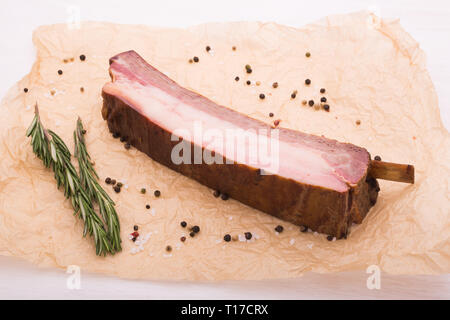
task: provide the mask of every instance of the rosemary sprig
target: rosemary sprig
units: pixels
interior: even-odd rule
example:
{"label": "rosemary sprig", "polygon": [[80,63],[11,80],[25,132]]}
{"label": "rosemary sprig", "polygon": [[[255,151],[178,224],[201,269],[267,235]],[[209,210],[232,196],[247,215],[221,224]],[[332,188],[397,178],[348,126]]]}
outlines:
{"label": "rosemary sprig", "polygon": [[120,226],[119,220],[115,208],[115,204],[98,182],[98,175],[94,168],[87,150],[84,137],[84,130],[82,122],[78,117],[76,130],[74,132],[75,149],[74,156],[78,159],[80,180],[83,187],[85,189],[91,200],[95,201],[99,206],[99,210],[102,217],[107,226],[106,230],[112,245],[112,249],[115,251],[121,251]]}
{"label": "rosemary sprig", "polygon": [[94,238],[97,255],[105,255],[108,253],[114,254],[115,252],[111,244],[100,217],[96,214],[94,210],[88,194],[82,187],[80,180],[76,171],[70,160],[71,155],[69,150],[61,138],[55,133],[44,128],[41,122],[37,103],[35,109],[35,116],[31,124],[26,133],[27,137],[31,136],[31,144],[33,148],[33,152],[42,160],[47,168],[52,168],[58,187],[64,186],[64,194],[66,198],[70,199],[74,210],[74,214],[84,221],[84,229],[83,234],[84,238],[88,234]]}

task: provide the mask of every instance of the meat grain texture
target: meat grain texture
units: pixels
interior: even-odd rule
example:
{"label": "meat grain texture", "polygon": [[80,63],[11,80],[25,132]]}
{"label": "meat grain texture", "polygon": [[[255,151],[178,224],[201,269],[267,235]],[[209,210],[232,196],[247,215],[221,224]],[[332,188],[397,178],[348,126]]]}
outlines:
{"label": "meat grain texture", "polygon": [[[330,272],[365,269],[374,263],[387,272],[406,274],[450,272],[450,230],[449,207],[450,137],[440,121],[437,97],[426,69],[425,55],[397,21],[385,21],[366,12],[330,17],[299,29],[268,23],[236,23],[200,25],[183,30],[84,22],[80,30],[68,30],[66,25],[42,26],[35,31],[33,39],[37,49],[37,60],[30,73],[11,89],[1,103],[3,115],[0,119],[0,254],[22,257],[41,266],[61,267],[76,264],[84,270],[130,278],[203,280],[287,278],[299,276],[307,271]],[[100,112],[102,105],[101,88],[109,80],[108,59],[116,54],[131,49],[137,51],[149,62],[184,87],[202,94],[215,102],[267,123],[281,118],[280,126],[356,144],[389,161],[414,164],[416,171],[416,183],[412,185],[381,181],[378,201],[361,225],[353,226],[347,240],[327,241],[324,235],[300,232],[297,227],[232,200],[223,201],[212,196],[212,190],[157,163],[135,149],[126,150],[118,139],[113,139]],[[73,147],[72,135],[77,117],[81,116],[87,130],[86,138],[89,150],[102,180],[108,176],[125,182],[120,194],[107,189],[116,202],[122,225],[123,252],[113,257],[97,258],[91,241],[81,237],[83,225],[72,216],[71,205],[56,188],[52,174],[33,154],[25,132],[33,116],[33,104],[38,101],[43,122]],[[330,112],[319,112],[300,103],[303,99],[319,101],[321,87],[326,88]],[[179,238],[188,232],[178,224],[183,220],[202,229],[197,236],[181,244]],[[223,234],[240,235],[252,232],[253,240],[222,242]],[[132,242],[127,238],[136,223],[144,241]],[[273,229],[281,223],[285,230],[277,235]],[[247,79],[261,82],[260,86],[244,84]],[[245,64],[251,64],[252,74],[245,74]],[[199,63],[187,63],[194,55],[199,57]],[[162,190],[159,199],[152,196],[155,189]],[[298,90],[296,100],[289,97],[294,90]],[[306,78],[313,80],[308,87],[303,86]],[[143,196],[139,191],[143,186],[149,191]],[[206,45],[210,46],[214,54],[204,51]],[[169,253],[165,251],[167,244],[174,249]],[[80,54],[86,55],[85,62],[78,59]],[[278,82],[278,88],[272,88],[272,82]],[[263,102],[257,96],[266,93]],[[309,59],[303,54],[311,52]]]}

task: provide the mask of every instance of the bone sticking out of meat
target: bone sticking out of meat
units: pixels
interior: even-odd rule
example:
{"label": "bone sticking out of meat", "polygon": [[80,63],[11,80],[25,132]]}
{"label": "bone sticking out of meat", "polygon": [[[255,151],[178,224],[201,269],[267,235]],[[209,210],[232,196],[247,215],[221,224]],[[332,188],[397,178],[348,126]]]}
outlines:
{"label": "bone sticking out of meat", "polygon": [[389,180],[398,182],[409,183],[414,184],[415,175],[415,171],[413,166],[408,164],[399,164],[380,161],[372,160],[370,166],[369,173],[373,178],[380,179]]}
{"label": "bone sticking out of meat", "polygon": [[[215,103],[201,95],[182,87],[150,65],[133,50],[116,55],[110,59],[110,73],[112,80],[103,87],[103,101],[102,115],[112,133],[119,134],[135,147],[160,163],[213,189],[218,190],[245,204],[292,223],[308,227],[313,230],[341,238],[346,236],[351,223],[360,223],[377,200],[379,188],[377,180],[367,173],[371,162],[369,153],[364,148],[292,130],[281,128],[275,130],[267,124]],[[258,144],[272,142],[271,135],[276,133],[278,166],[276,171],[266,170],[261,161],[252,162],[250,158],[235,156],[241,151],[248,151],[257,145],[251,138],[258,137]],[[220,144],[209,143],[195,138],[196,125],[201,127],[204,132],[239,132],[251,132],[249,139],[232,146],[237,148],[220,148]],[[183,158],[190,161],[174,161],[172,152],[181,143],[172,136],[179,137],[193,152],[182,152]],[[201,154],[208,152],[221,160],[211,163],[195,157],[199,149]],[[228,137],[223,141],[223,146],[233,140]],[[259,135],[253,132],[266,132]],[[274,173],[266,175],[265,171]]]}

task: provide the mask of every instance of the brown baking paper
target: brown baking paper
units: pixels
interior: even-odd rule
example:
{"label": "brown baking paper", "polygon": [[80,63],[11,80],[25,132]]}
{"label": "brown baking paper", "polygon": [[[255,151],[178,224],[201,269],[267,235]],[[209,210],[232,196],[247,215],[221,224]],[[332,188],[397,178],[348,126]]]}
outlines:
{"label": "brown baking paper", "polygon": [[[209,280],[232,279],[259,279],[297,277],[308,271],[334,272],[366,268],[374,263],[387,272],[398,274],[428,274],[450,272],[449,166],[450,158],[450,138],[440,119],[437,97],[426,67],[425,56],[418,44],[402,28],[397,20],[383,20],[366,12],[330,17],[302,28],[293,28],[271,23],[242,22],[205,24],[185,29],[173,29],[88,22],[73,30],[64,24],[40,27],[34,32],[33,40],[37,48],[37,59],[30,73],[9,90],[1,105],[0,132],[0,254],[22,257],[38,265],[64,268],[69,265],[78,265],[84,270],[131,278]],[[108,80],[108,58],[130,48],[136,51],[150,63],[182,85],[206,96],[214,101],[266,122],[281,119],[282,126],[363,146],[386,161],[413,164],[416,170],[416,181],[414,185],[383,181],[378,201],[361,225],[354,225],[347,240],[327,241],[325,235],[310,232],[302,234],[298,227],[272,217],[233,200],[223,201],[214,197],[211,190],[157,163],[136,149],[126,150],[120,140],[112,138],[101,116],[101,88]],[[116,202],[121,224],[123,252],[105,258],[96,256],[92,239],[82,238],[83,225],[74,215],[70,203],[57,188],[52,174],[33,153],[25,132],[32,119],[36,101],[45,126],[56,131],[73,150],[73,133],[78,115],[84,120],[88,148],[103,185]],[[304,99],[319,100],[322,86],[331,108],[329,113],[302,105]],[[183,243],[178,239],[189,232],[179,226],[182,220],[202,228],[198,236]],[[222,237],[227,233],[237,236],[248,231],[255,235],[251,241],[223,242]],[[103,182],[107,176],[125,183],[121,193],[117,194]],[[136,223],[140,228],[141,240],[134,243],[128,237]],[[280,223],[285,230],[277,235],[273,229]],[[245,74],[245,64],[252,65],[253,74]],[[161,189],[162,196],[156,199],[152,192]],[[194,56],[199,56],[199,63],[187,63]],[[296,99],[289,97],[293,90],[299,90]],[[267,98],[262,102],[257,96],[264,92]],[[313,80],[310,86],[303,85],[306,78]],[[166,245],[172,245],[172,253],[165,252]],[[143,186],[148,190],[144,196],[139,191]],[[87,55],[85,62],[78,59],[81,54]],[[272,82],[278,82],[278,88],[272,88]]]}

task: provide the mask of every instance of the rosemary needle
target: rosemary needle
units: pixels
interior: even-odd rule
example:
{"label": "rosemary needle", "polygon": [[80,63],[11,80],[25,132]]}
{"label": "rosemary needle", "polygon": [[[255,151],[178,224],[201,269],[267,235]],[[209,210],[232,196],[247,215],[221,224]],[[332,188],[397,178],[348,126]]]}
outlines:
{"label": "rosemary needle", "polygon": [[119,220],[116,212],[114,208],[115,204],[98,182],[98,175],[93,166],[87,150],[83,133],[84,130],[82,122],[78,117],[76,130],[74,132],[75,151],[74,154],[78,160],[79,168],[79,174],[82,186],[88,194],[91,200],[96,202],[99,206],[99,210],[102,217],[107,226],[106,230],[112,245],[112,249],[115,251],[121,251],[120,226]]}
{"label": "rosemary needle", "polygon": [[63,185],[65,197],[71,200],[72,206],[74,210],[74,215],[80,217],[84,222],[84,226],[83,237],[88,234],[94,238],[97,255],[115,254],[115,252],[101,220],[94,210],[89,196],[82,186],[77,173],[71,162],[71,155],[69,150],[61,138],[55,133],[50,130],[46,130],[43,126],[40,119],[38,107],[36,103],[35,110],[35,115],[29,128],[26,133],[27,137],[31,136],[31,144],[34,152],[43,162],[47,168],[52,168],[58,188]]}

